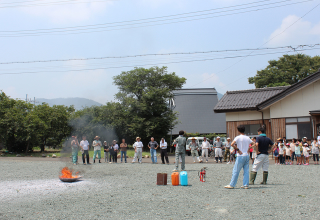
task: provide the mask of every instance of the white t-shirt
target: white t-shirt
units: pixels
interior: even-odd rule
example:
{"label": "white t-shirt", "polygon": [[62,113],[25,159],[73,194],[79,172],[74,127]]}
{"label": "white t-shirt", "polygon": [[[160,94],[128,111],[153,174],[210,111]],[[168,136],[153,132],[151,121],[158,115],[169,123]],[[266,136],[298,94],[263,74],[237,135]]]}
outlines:
{"label": "white t-shirt", "polygon": [[163,141],[165,142],[163,144],[161,140],[160,142],[160,149],[167,149],[167,142]]}
{"label": "white t-shirt", "polygon": [[238,135],[240,136],[235,137],[234,141],[237,143],[237,148],[242,152],[241,156],[238,152],[237,154],[237,157],[242,156],[248,156],[248,152],[249,146],[252,142],[252,141],[248,136],[242,135]]}
{"label": "white t-shirt", "polygon": [[203,141],[201,146],[203,150],[204,149],[208,149],[210,145],[211,144],[207,141]]}
{"label": "white t-shirt", "polygon": [[284,154],[284,146],[280,146],[279,149],[279,154],[282,155]]}
{"label": "white t-shirt", "polygon": [[80,143],[80,145],[83,149],[84,150],[89,150],[89,142],[86,140],[82,140]]}
{"label": "white t-shirt", "polygon": [[291,148],[290,147],[286,147],[286,156],[290,156],[291,154]]}
{"label": "white t-shirt", "polygon": [[309,157],[309,152],[307,152],[311,149],[308,147],[303,147],[303,153],[305,157]]}
{"label": "white t-shirt", "polygon": [[118,144],[116,144],[113,146],[115,151],[119,149],[119,148]]}
{"label": "white t-shirt", "polygon": [[135,142],[133,145],[134,148],[142,148],[143,146],[143,144],[140,140],[139,142]]}

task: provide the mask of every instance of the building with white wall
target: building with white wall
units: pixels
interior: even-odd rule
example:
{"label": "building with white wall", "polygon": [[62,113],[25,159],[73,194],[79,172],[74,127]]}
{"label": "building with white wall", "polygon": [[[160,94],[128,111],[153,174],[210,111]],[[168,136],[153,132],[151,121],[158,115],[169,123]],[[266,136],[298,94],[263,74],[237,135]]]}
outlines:
{"label": "building with white wall", "polygon": [[246,133],[252,135],[257,134],[257,128],[261,126],[265,126],[267,135],[274,140],[280,137],[286,137],[287,139],[307,137],[309,140],[317,136],[320,129],[320,71],[319,71],[290,86],[265,88],[259,89],[235,91],[228,92],[223,96],[213,110],[217,113],[226,113],[226,123],[227,135],[233,138],[237,135],[237,126],[241,124],[246,125]]}

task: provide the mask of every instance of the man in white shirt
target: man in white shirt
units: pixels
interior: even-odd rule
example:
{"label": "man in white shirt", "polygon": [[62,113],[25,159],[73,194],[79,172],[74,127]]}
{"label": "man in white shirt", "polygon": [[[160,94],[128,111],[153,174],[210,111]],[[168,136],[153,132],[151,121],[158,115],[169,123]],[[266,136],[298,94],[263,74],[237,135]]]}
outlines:
{"label": "man in white shirt", "polygon": [[166,163],[169,164],[169,161],[167,153],[167,143],[164,138],[161,138],[160,145],[161,152],[161,156],[162,164],[166,164],[165,163],[164,157],[166,159]]}
{"label": "man in white shirt", "polygon": [[86,139],[86,136],[83,136],[82,139],[81,143],[80,141],[80,145],[81,147],[83,152],[82,155],[83,164],[86,165],[85,160],[85,155],[87,159],[87,164],[91,164],[89,162],[89,143]]}
{"label": "man in white shirt", "polygon": [[202,153],[202,162],[205,156],[206,156],[206,162],[208,162],[208,150],[210,146],[210,144],[207,140],[205,136],[204,139],[204,140],[201,145]]}
{"label": "man in white shirt", "polygon": [[95,164],[96,155],[98,154],[99,163],[101,163],[101,148],[102,144],[100,140],[99,141],[100,137],[98,136],[97,136],[93,139],[95,139],[93,142],[92,147],[93,145],[94,149],[93,161]]}
{"label": "man in white shirt", "polygon": [[233,189],[235,186],[237,182],[238,177],[241,170],[242,168],[244,171],[243,182],[243,186],[240,188],[248,189],[249,187],[249,163],[250,159],[249,152],[249,146],[250,144],[254,144],[250,138],[244,134],[245,130],[245,128],[243,125],[239,125],[237,128],[240,135],[236,137],[232,143],[231,144],[232,147],[237,150],[237,157],[236,162],[233,169],[231,183],[228,185],[224,187],[228,189]]}
{"label": "man in white shirt", "polygon": [[141,165],[142,161],[142,155],[143,143],[139,140],[141,140],[139,136],[138,138],[137,136],[136,141],[133,145],[133,146],[135,150],[135,155],[133,160],[132,161],[133,164],[135,162],[137,157],[138,157],[138,161]]}

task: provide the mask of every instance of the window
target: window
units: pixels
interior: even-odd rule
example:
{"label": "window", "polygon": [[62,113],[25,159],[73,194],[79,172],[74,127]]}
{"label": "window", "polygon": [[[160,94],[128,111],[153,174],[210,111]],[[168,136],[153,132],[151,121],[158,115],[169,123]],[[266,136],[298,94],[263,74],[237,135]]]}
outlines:
{"label": "window", "polygon": [[311,126],[310,117],[302,117],[300,118],[287,118],[286,121],[286,137],[287,139],[291,139],[295,138],[301,139],[304,137],[308,137],[306,138],[311,139],[312,137]]}
{"label": "window", "polygon": [[245,134],[248,135],[256,135],[258,134],[257,131],[261,126],[260,124],[254,124],[250,125],[244,125],[245,127]]}
{"label": "window", "polygon": [[295,138],[296,139],[298,138],[297,134],[298,134],[297,130],[297,126],[296,124],[294,125],[286,125],[286,137],[287,139],[291,139]]}

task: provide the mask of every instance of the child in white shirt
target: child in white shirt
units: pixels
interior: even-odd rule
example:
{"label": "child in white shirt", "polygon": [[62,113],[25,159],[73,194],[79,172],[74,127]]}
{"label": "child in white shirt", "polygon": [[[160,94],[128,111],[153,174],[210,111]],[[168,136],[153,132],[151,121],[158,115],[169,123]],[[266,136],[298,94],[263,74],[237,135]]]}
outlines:
{"label": "child in white shirt", "polygon": [[308,145],[306,142],[303,147],[303,153],[306,160],[306,163],[303,165],[309,165],[309,153],[311,150],[308,146]]}

